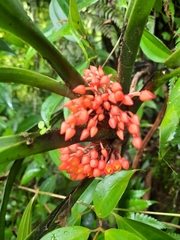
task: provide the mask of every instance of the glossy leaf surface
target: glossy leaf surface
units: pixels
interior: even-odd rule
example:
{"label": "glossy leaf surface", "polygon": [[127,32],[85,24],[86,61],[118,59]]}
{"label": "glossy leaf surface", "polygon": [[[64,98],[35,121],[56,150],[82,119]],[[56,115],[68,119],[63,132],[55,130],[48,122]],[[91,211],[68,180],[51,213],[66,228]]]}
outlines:
{"label": "glossy leaf surface", "polygon": [[146,224],[134,220],[123,218],[115,214],[116,219],[117,223],[119,229],[123,229],[134,234],[142,240],[152,240],[156,239],[161,240],[173,240],[173,238],[168,235],[164,232],[160,230]]}
{"label": "glossy leaf surface", "polygon": [[171,52],[161,41],[148,31],[145,29],[143,32],[142,38],[141,39],[140,46],[145,55],[151,60],[155,62],[163,63],[171,54]]}
{"label": "glossy leaf surface", "polygon": [[30,234],[31,230],[31,216],[33,203],[35,199],[35,195],[30,201],[26,208],[24,212],[19,226],[17,240],[22,240],[26,239],[26,237]]}
{"label": "glossy leaf surface", "polygon": [[112,229],[114,228],[106,230],[104,234],[105,238],[105,240],[132,240],[130,239],[135,240],[142,240],[141,238],[137,236],[137,235],[125,230],[119,229]]}
{"label": "glossy leaf surface", "polygon": [[117,172],[114,174],[106,177],[100,182],[98,184],[95,190],[93,198],[94,207],[97,215],[101,218],[104,218],[108,216],[115,207],[123,194],[126,188],[131,177],[134,173],[135,171],[133,170],[131,171],[123,171]]}
{"label": "glossy leaf surface", "polygon": [[90,232],[90,230],[86,228],[79,226],[76,226],[72,227],[66,227],[57,229],[47,234],[43,237],[42,236],[41,240],[47,240],[51,239],[58,240],[64,239],[65,240],[87,240],[89,236]]}
{"label": "glossy leaf surface", "polygon": [[165,115],[160,126],[160,149],[161,157],[163,157],[167,149],[169,144],[171,144],[171,143],[175,136],[177,128],[179,124],[180,114],[179,102],[180,94],[180,79],[178,79],[178,80],[174,85],[170,93],[166,111]]}

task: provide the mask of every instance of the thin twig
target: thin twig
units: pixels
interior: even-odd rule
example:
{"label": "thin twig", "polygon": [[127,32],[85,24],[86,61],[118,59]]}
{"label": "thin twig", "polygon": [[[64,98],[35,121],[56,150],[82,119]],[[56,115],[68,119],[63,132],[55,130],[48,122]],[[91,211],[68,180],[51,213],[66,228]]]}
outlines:
{"label": "thin twig", "polygon": [[139,213],[148,214],[162,216],[177,217],[179,217],[180,219],[180,214],[172,213],[159,212],[145,211],[139,211],[127,209],[121,208],[115,208],[114,210],[122,211],[127,212],[132,212]]}
{"label": "thin twig", "polygon": [[119,43],[121,39],[122,35],[122,34],[121,32],[120,36],[112,50],[103,64],[102,65],[102,69],[104,67],[109,59],[112,55]]}
{"label": "thin twig", "polygon": [[[38,194],[46,195],[49,196],[61,199],[65,199],[66,197],[66,196],[55,194],[48,192],[39,191]],[[37,190],[25,187],[21,186],[19,186],[17,187],[23,190],[35,193],[37,192]]]}

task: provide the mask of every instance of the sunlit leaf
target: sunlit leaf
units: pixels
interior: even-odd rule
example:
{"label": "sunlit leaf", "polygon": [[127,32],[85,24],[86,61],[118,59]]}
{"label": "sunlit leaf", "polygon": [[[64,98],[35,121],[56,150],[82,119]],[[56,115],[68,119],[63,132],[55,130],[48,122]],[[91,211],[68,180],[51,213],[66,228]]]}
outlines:
{"label": "sunlit leaf", "polygon": [[168,235],[164,232],[160,230],[146,224],[134,220],[123,218],[116,214],[113,215],[116,217],[116,221],[119,229],[123,229],[134,234],[142,240],[156,240],[154,239],[163,240],[173,240],[173,238]]}
{"label": "sunlit leaf", "polygon": [[30,200],[30,201],[25,210],[22,217],[19,227],[18,231],[17,240],[22,240],[26,239],[26,237],[30,234],[31,230],[31,215],[32,211],[33,203],[35,199],[36,195]]}
{"label": "sunlit leaf", "polygon": [[155,62],[163,63],[171,54],[171,51],[156,37],[148,31],[145,29],[144,29],[140,44],[140,46],[145,55],[150,59]]}
{"label": "sunlit leaf", "polygon": [[93,198],[94,207],[97,215],[101,218],[104,218],[108,216],[115,207],[123,194],[126,188],[131,177],[134,173],[135,172],[134,170],[124,171],[117,172],[114,174],[106,177],[100,182],[98,184],[95,190]]}
{"label": "sunlit leaf", "polygon": [[87,240],[89,236],[90,232],[90,230],[86,228],[79,226],[76,226],[72,227],[66,227],[57,229],[47,234],[39,240],[54,240],[58,239],[71,240]]}
{"label": "sunlit leaf", "polygon": [[59,105],[62,100],[62,96],[56,95],[57,94],[53,94],[47,98],[43,103],[41,109],[41,114],[42,118],[46,124],[48,128],[50,125],[50,121],[51,117],[54,112],[54,111],[58,104]]}
{"label": "sunlit leaf", "polygon": [[104,234],[105,238],[103,239],[108,240],[143,240],[139,237],[135,235],[137,234],[134,234],[128,231],[120,229],[112,229],[114,228],[106,230]]}
{"label": "sunlit leaf", "polygon": [[169,144],[171,144],[171,142],[174,138],[176,133],[177,127],[179,125],[180,113],[179,103],[180,95],[180,79],[178,79],[170,93],[169,98],[165,115],[160,126],[160,149],[161,157],[163,157]]}

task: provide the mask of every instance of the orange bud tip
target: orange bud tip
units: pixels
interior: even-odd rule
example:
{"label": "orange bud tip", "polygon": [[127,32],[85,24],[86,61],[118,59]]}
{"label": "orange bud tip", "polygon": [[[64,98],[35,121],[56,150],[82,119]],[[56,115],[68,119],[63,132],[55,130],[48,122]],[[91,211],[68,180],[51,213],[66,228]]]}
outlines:
{"label": "orange bud tip", "polygon": [[151,92],[148,90],[144,90],[140,92],[140,93],[139,99],[142,101],[146,101],[151,100],[155,98],[155,95]]}
{"label": "orange bud tip", "polygon": [[86,93],[86,89],[84,85],[80,85],[78,86],[72,90],[74,93],[79,94],[85,94]]}

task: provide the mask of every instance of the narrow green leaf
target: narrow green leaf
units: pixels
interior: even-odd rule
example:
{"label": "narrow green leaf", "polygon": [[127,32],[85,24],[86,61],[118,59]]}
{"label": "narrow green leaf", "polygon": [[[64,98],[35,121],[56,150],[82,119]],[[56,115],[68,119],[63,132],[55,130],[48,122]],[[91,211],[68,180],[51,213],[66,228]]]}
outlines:
{"label": "narrow green leaf", "polygon": [[106,230],[104,234],[105,238],[105,240],[142,240],[141,238],[130,232],[125,230],[119,229],[112,229],[114,228]]}
{"label": "narrow green leaf", "polygon": [[67,86],[51,78],[46,76],[32,71],[19,68],[0,68],[0,82],[11,82],[24,84],[43,89],[53,92],[57,94],[71,98],[74,98],[75,96],[70,90]]}
{"label": "narrow green leaf", "polygon": [[114,174],[106,177],[99,183],[98,184],[95,190],[93,198],[94,206],[96,213],[100,218],[104,218],[108,216],[115,207],[123,194],[125,190],[132,175],[134,174],[135,170],[123,171],[117,172]]}
{"label": "narrow green leaf", "polygon": [[169,56],[166,60],[164,64],[169,68],[176,68],[180,67],[180,48],[179,48]]}
{"label": "narrow green leaf", "polygon": [[88,61],[88,55],[82,41],[83,37],[85,42],[86,35],[81,19],[79,14],[77,5],[75,0],[70,0],[69,16],[68,21],[69,23],[74,36],[75,37],[77,42],[81,48],[86,58],[86,61]]}
{"label": "narrow green leaf", "polygon": [[148,31],[145,29],[144,29],[140,44],[140,46],[145,55],[151,60],[155,62],[163,63],[171,54],[171,51],[156,37]]}
{"label": "narrow green leaf", "polygon": [[[39,190],[45,192],[52,192],[53,194],[56,184],[57,175],[53,175],[49,177],[41,184],[43,185],[41,185]],[[41,205],[43,205],[48,202],[48,201],[50,198],[51,197],[46,195],[40,194],[42,195],[38,195],[37,200]]]}
{"label": "narrow green leaf", "polygon": [[173,238],[168,235],[164,232],[160,230],[148,225],[134,220],[123,218],[118,215],[114,213],[112,214],[116,217],[116,221],[119,229],[123,229],[134,234],[142,240],[156,240],[154,239],[163,240],[173,240]]}
{"label": "narrow green leaf", "polygon": [[[5,240],[6,221],[7,207],[9,201],[9,197],[13,186],[17,175],[21,168],[22,163],[24,159],[20,159],[22,160],[15,161],[12,166],[8,175],[3,191],[1,195],[0,212],[0,232],[1,240]],[[0,164],[0,168],[1,170],[1,166]]]}
{"label": "narrow green leaf", "polygon": [[36,194],[30,201],[27,206],[23,214],[19,227],[17,236],[17,240],[22,240],[26,239],[26,237],[30,234],[31,230],[31,216],[33,203],[36,197]]}
{"label": "narrow green leaf", "polygon": [[50,121],[51,117],[54,112],[54,111],[58,105],[59,105],[62,100],[62,96],[57,95],[55,94],[51,94],[43,103],[41,109],[41,114],[42,118],[47,126],[48,128],[50,125]]}
{"label": "narrow green leaf", "polygon": [[87,240],[89,236],[90,232],[90,230],[86,228],[79,226],[76,226],[72,227],[66,227],[57,229],[51,232],[50,232],[40,239],[41,240],[48,240],[52,239],[57,240],[55,239],[73,240]]}
{"label": "narrow green leaf", "polygon": [[160,126],[160,149],[161,157],[163,157],[169,144],[171,144],[171,142],[174,138],[176,131],[178,124],[179,126],[180,112],[179,104],[180,94],[180,77],[175,84],[171,92],[170,93],[166,111],[165,115]]}

